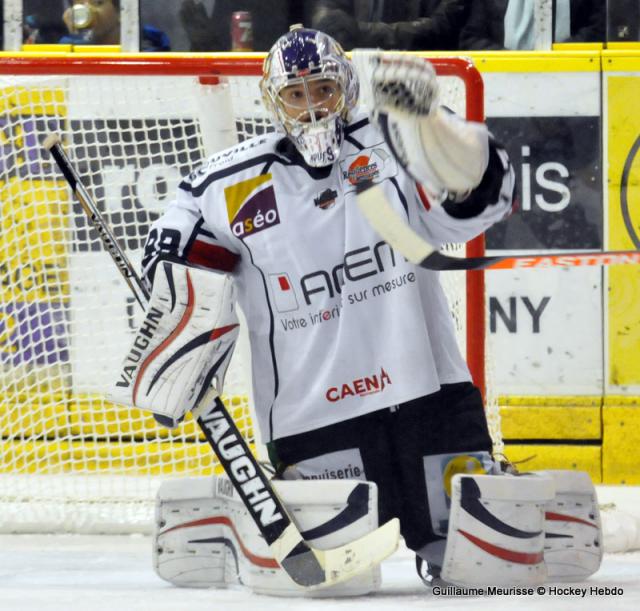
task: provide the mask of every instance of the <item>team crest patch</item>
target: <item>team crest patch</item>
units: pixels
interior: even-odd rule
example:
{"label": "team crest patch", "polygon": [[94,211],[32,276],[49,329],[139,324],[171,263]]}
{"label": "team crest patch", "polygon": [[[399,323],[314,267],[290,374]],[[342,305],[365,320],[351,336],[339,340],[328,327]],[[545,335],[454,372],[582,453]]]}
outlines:
{"label": "team crest patch", "polygon": [[224,189],[229,222],[233,234],[242,239],[279,224],[280,220],[271,174],[265,174],[241,182]]}
{"label": "team crest patch", "polygon": [[347,192],[352,191],[361,186],[368,183],[378,183],[387,178],[390,178],[397,175],[397,165],[394,159],[382,144],[360,151],[354,155],[348,156],[341,163],[341,168],[342,176],[346,184]]}
{"label": "team crest patch", "polygon": [[336,203],[336,199],[338,195],[336,190],[331,189],[327,188],[314,199],[314,203],[316,207],[323,209],[328,209],[333,207]]}

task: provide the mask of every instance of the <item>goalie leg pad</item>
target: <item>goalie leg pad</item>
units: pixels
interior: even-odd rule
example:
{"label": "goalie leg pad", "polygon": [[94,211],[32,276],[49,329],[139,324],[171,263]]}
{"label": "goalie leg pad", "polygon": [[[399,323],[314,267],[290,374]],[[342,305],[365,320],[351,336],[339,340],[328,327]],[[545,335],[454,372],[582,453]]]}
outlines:
{"label": "goalie leg pad", "polygon": [[602,533],[603,547],[605,552],[614,553],[633,551],[640,549],[640,518],[632,512],[629,512],[619,507],[614,503],[605,503],[601,508]]}
{"label": "goalie leg pad", "polygon": [[155,523],[153,553],[153,566],[156,573],[162,578],[176,585],[190,587],[225,587],[237,573],[233,567],[227,568],[229,557],[227,545],[228,540],[222,521],[215,518],[226,513],[223,509],[224,500],[216,495],[216,478],[186,478],[163,482],[157,494],[155,508]]}
{"label": "goalie leg pad", "polygon": [[232,281],[228,276],[164,261],[158,265],[153,289],[145,318],[136,334],[132,347],[126,357],[119,378],[113,387],[109,397],[114,401],[148,410],[168,420],[170,424],[179,422],[187,412],[195,408],[213,381],[219,395],[222,391],[222,386],[239,331],[238,319],[235,311]]}
{"label": "goalie leg pad", "polygon": [[[379,589],[381,581],[380,566],[376,567],[344,583],[318,590],[306,591],[297,586],[277,563],[227,477],[223,476],[209,478],[189,478],[164,482],[160,488],[156,500],[156,527],[154,535],[154,569],[160,577],[176,585],[191,587],[224,587],[230,584],[244,584],[256,593],[283,596],[334,597],[363,595]],[[374,483],[341,480],[311,481],[274,481],[274,487],[306,539],[318,549],[327,549],[353,541],[378,527],[377,489]]]}
{"label": "goalie leg pad", "polygon": [[[423,457],[423,461],[427,491],[428,506],[432,532],[439,537],[447,537],[453,478],[458,473],[477,474],[485,474],[492,473],[495,468],[491,455],[485,451],[431,455]],[[424,558],[430,562],[442,567],[442,556],[439,560],[435,557]]]}
{"label": "goalie leg pad", "polygon": [[549,581],[578,581],[586,579],[600,568],[603,554],[603,538],[601,521],[596,491],[588,473],[568,470],[551,470],[538,473],[552,477],[555,483],[556,495],[545,506],[545,547],[544,556],[547,567]]}
{"label": "goalie leg pad", "polygon": [[544,474],[518,476],[486,475],[457,475],[453,476],[450,520],[442,576],[445,581],[464,586],[505,585],[534,585],[543,583],[547,574],[544,558],[544,519],[545,505],[554,497],[554,479]]}

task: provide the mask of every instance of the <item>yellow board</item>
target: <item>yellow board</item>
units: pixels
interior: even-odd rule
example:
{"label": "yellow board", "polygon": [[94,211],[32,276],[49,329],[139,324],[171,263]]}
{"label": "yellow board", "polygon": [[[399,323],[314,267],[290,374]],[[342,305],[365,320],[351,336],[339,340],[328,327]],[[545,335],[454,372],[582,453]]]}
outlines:
{"label": "yellow board", "polygon": [[572,51],[601,51],[604,47],[606,43],[600,42],[586,42],[570,43],[565,42],[561,43],[552,43],[552,51],[565,51],[563,52]]}
{"label": "yellow board", "polygon": [[79,396],[72,399],[69,403],[69,420],[73,438],[89,441],[99,439],[116,443],[124,438],[137,440],[182,440],[188,442],[193,442],[197,440],[199,431],[193,422],[185,423],[173,431],[159,425],[154,419],[150,413],[136,408],[112,403],[101,396]]}
{"label": "yellow board", "polygon": [[73,49],[72,44],[25,44],[21,46],[24,53],[33,53],[43,55],[43,54],[50,55],[57,55],[63,53],[70,53]]}
{"label": "yellow board", "polygon": [[[155,440],[162,439],[191,442],[204,441],[204,436],[190,414],[187,414],[185,421],[174,430],[170,430],[158,424],[151,414],[138,408],[115,404],[106,400],[104,396],[79,395],[69,400],[69,423],[71,434],[77,439],[93,440],[99,439],[117,442],[123,438],[129,438],[137,440]],[[246,441],[253,439],[253,429],[249,414],[248,397],[243,395],[235,395],[221,398]]]}
{"label": "yellow board", "polygon": [[41,388],[39,392],[35,392],[30,388],[25,388],[23,392],[14,392],[15,386],[2,383],[2,387],[6,389],[0,396],[0,429],[2,437],[1,443],[4,449],[5,440],[14,439],[37,438],[55,431],[56,438],[61,439],[69,438],[69,431],[67,412],[67,401],[64,393],[56,392],[54,388],[49,390]]}
{"label": "yellow board", "polygon": [[[608,249],[640,249],[640,117],[634,106],[634,101],[640,99],[640,76],[606,75],[608,112],[607,139],[608,165],[608,234],[605,238]],[[608,298],[608,341],[609,357],[608,384],[615,386],[640,386],[640,268],[636,266],[618,266],[608,270],[609,287]],[[636,60],[636,69],[640,69],[640,56]]]}
{"label": "yellow board", "polygon": [[412,52],[408,54],[427,58],[432,57],[462,57],[470,59],[481,73],[493,72],[512,73],[557,73],[568,72],[572,73],[589,72],[599,72],[601,65],[601,53],[598,48],[588,47],[588,50],[579,49],[567,51],[510,51],[498,50],[494,51],[418,52]]}
{"label": "yellow board", "polygon": [[152,442],[148,443],[130,442],[111,443],[97,442],[64,442],[43,440],[29,442],[11,441],[3,443],[3,452],[0,462],[0,472],[49,474],[62,473],[94,473],[103,472],[111,474],[144,475],[179,474],[208,475],[213,474],[215,458],[208,443],[174,443]]}
{"label": "yellow board", "polygon": [[[161,475],[204,476],[223,472],[208,443],[148,442],[121,442],[117,443],[99,442],[24,441],[3,441],[3,451],[0,457],[0,473],[23,473],[52,474],[73,473],[94,474],[98,473],[119,474],[135,476]],[[255,447],[250,445],[251,449],[255,456]]]}
{"label": "yellow board", "polygon": [[0,182],[0,263],[3,279],[2,286],[4,302],[20,301],[24,302],[43,301],[68,301],[69,283],[66,259],[66,234],[69,229],[69,212],[68,195],[64,184],[57,181],[22,179],[15,177],[4,183]]}
{"label": "yellow board", "polygon": [[570,406],[557,405],[545,406],[533,402],[529,405],[507,406],[501,406],[500,411],[502,436],[505,440],[514,439],[533,439],[556,440],[564,439],[581,440],[599,440],[601,436],[601,418],[599,405],[585,406],[576,405]]}
{"label": "yellow board", "polygon": [[504,454],[521,472],[533,470],[564,469],[580,471],[587,471],[594,483],[602,483],[602,451],[599,445],[564,445],[560,443],[552,445],[522,444],[513,445],[506,443]]}
{"label": "yellow board", "polygon": [[75,53],[94,53],[107,54],[120,53],[121,49],[120,45],[74,45],[72,51]]}
{"label": "yellow board", "polygon": [[630,44],[628,43],[617,43],[615,47],[610,43],[607,50],[602,52],[602,68],[603,72],[632,72],[636,73],[640,71],[640,48],[639,43],[632,43],[633,47],[622,50],[618,45],[623,44]]}
{"label": "yellow board", "polygon": [[15,133],[11,133],[11,139],[7,138],[6,130],[1,136],[3,145],[17,146],[20,150],[24,145],[24,138],[25,134],[20,119],[24,118],[31,119],[36,116],[66,116],[68,109],[64,91],[59,87],[32,88],[11,86],[0,89],[0,112],[16,119],[15,123],[3,129],[8,130],[15,129]]}
{"label": "yellow board", "polygon": [[640,462],[640,397],[610,397],[603,409],[603,483],[614,484],[640,485],[640,470],[638,466]]}

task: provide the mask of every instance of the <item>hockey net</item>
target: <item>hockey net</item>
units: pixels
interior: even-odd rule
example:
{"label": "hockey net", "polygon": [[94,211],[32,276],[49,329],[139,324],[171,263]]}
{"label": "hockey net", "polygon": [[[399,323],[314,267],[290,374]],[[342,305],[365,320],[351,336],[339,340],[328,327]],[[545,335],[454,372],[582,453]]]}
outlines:
{"label": "hockey net", "polygon": [[[113,382],[141,314],[127,288],[41,144],[48,132],[59,132],[70,157],[126,252],[136,264],[151,222],[162,213],[182,177],[196,168],[207,155],[272,128],[262,108],[257,87],[261,58],[223,58],[211,56],[96,56],[42,57],[21,55],[0,58],[0,114],[3,153],[0,162],[1,217],[0,258],[2,285],[0,301],[0,427],[3,451],[0,460],[0,532],[126,532],[151,530],[154,495],[161,478],[211,474],[217,469],[213,453],[190,419],[173,433],[159,427],[148,414],[105,400],[105,389]],[[444,279],[461,341],[477,383],[484,385],[484,292],[482,272],[454,273]],[[441,57],[434,60],[441,82],[441,102],[474,120],[483,118],[481,77],[468,61]],[[253,443],[256,437],[251,423],[248,346],[243,339],[227,377],[224,399],[244,436]],[[496,407],[488,408],[492,431],[500,442]],[[482,253],[482,241],[471,244],[474,256]]]}

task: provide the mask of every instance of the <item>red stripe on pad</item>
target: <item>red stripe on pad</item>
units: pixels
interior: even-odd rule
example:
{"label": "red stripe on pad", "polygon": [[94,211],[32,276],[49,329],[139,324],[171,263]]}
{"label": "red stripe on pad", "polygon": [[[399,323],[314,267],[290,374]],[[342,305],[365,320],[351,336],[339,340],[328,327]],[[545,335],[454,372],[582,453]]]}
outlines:
{"label": "red stripe on pad", "polygon": [[206,518],[190,522],[173,527],[161,532],[160,535],[163,535],[175,530],[186,528],[218,524],[222,524],[229,527],[233,532],[243,554],[252,564],[265,568],[272,568],[270,569],[280,568],[280,566],[274,558],[270,558],[258,556],[249,551],[244,545],[237,531],[233,522],[227,516],[217,516]]}
{"label": "red stripe on pad", "polygon": [[537,552],[533,553],[521,552],[510,550],[494,545],[460,529],[459,531],[462,535],[477,546],[492,555],[507,561],[519,564],[535,565],[541,563],[544,558],[543,552]]}
{"label": "red stripe on pad", "polygon": [[561,521],[578,523],[595,528],[597,528],[597,525],[593,523],[584,520],[573,516],[565,515],[552,512],[545,512],[545,519],[552,521]]}
{"label": "red stripe on pad", "polygon": [[214,329],[210,336],[210,341],[214,340],[218,338],[239,326],[237,323],[230,325]]}
{"label": "red stripe on pad", "polygon": [[139,384],[142,379],[144,373],[148,367],[173,341],[181,332],[187,324],[192,315],[195,303],[194,290],[188,269],[186,274],[188,293],[187,306],[183,315],[180,321],[176,327],[171,333],[147,358],[140,368],[133,391],[133,403],[136,404],[137,395]]}

